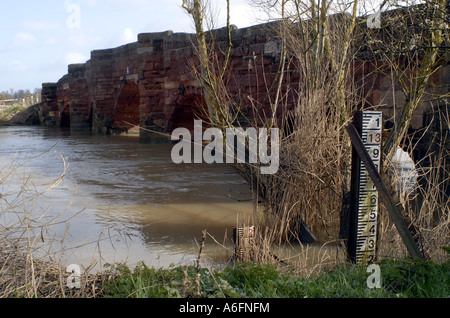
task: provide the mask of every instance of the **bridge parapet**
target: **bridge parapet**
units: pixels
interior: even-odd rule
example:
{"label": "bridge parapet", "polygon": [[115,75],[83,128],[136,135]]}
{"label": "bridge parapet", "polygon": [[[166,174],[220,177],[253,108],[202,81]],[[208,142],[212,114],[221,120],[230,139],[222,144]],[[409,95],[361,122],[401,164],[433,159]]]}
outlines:
{"label": "bridge parapet", "polygon": [[[46,125],[63,125],[96,134],[105,134],[126,131],[130,127],[140,127],[167,133],[180,126],[192,129],[193,119],[205,112],[201,85],[193,73],[192,66],[196,64],[195,35],[187,33],[176,33],[170,31],[138,34],[137,41],[119,47],[92,51],[90,59],[86,63],[69,65],[67,74],[56,83],[45,83],[43,87],[42,102],[42,123]],[[233,25],[231,30],[232,49],[229,62],[230,70],[227,76],[227,91],[234,103],[251,118],[258,118],[259,113],[271,108],[266,101],[267,90],[276,78],[280,60],[281,42],[277,32],[280,28],[279,21],[240,29]],[[367,94],[363,106],[369,108],[377,107],[385,113],[385,118],[391,118],[396,111],[395,105],[400,105],[404,99],[403,92],[392,85],[392,80],[371,72],[379,65],[372,61],[360,61],[354,63],[355,82],[362,78],[367,83],[362,86],[362,95]],[[207,37],[216,41],[215,46],[223,50],[227,42],[227,30],[223,28],[207,32]],[[415,129],[423,128],[423,115],[430,106],[425,102],[420,107],[412,123]],[[434,75],[435,82],[450,84],[449,74],[450,66],[446,66]],[[284,84],[294,86],[302,79],[296,70],[289,70],[289,82]],[[289,111],[289,107],[298,103],[294,90],[290,90],[285,111]],[[141,129],[141,140],[151,139],[156,136]],[[131,126],[127,124],[125,118],[130,119]]]}

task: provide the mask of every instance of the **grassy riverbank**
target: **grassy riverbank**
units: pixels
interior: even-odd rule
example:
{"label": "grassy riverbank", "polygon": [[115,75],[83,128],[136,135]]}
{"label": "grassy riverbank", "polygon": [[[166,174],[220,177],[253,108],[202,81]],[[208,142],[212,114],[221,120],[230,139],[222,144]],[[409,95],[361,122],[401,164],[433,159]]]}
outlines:
{"label": "grassy riverbank", "polygon": [[20,106],[15,106],[2,110],[0,110],[0,126],[2,125],[6,125],[11,118],[15,115],[19,113],[25,109],[24,107]]}
{"label": "grassy riverbank", "polygon": [[398,298],[445,298],[450,296],[450,262],[438,265],[431,262],[404,260],[385,260],[380,262],[381,286],[377,288],[368,288],[368,280],[372,281],[372,271],[367,272],[367,267],[361,266],[340,265],[313,278],[305,278],[297,275],[293,269],[278,269],[273,265],[261,265],[253,263],[239,263],[233,268],[229,267],[213,272],[207,269],[197,271],[195,267],[176,267],[168,269],[161,269],[149,268],[142,264],[133,271],[123,266],[117,266],[113,269],[121,273],[111,281],[104,284],[104,293],[102,297],[137,298],[203,297],[222,298],[363,298],[367,297]]}
{"label": "grassy riverbank", "polygon": [[[198,269],[193,266],[181,266],[157,269],[140,264],[133,271],[123,265],[111,266],[98,276],[80,277],[80,288],[70,290],[65,286],[60,286],[57,278],[52,285],[60,297],[83,298],[239,298],[245,299],[252,298],[446,298],[450,297],[450,263],[436,264],[429,261],[394,260],[388,259],[378,263],[380,271],[380,287],[373,286],[375,272],[368,270],[366,266],[340,265],[320,273],[316,276],[307,278],[297,274],[293,268],[277,268],[274,264],[239,263],[235,266],[212,271],[206,268]],[[27,297],[23,286],[8,297]],[[36,297],[47,297],[44,293]]]}
{"label": "grassy riverbank", "polygon": [[9,125],[30,125],[39,124],[39,120],[38,118],[36,105],[28,107],[20,106],[14,106],[0,111],[0,126]]}
{"label": "grassy riverbank", "polygon": [[[363,265],[352,265],[348,263],[330,264],[317,271],[305,271],[304,268],[278,263],[237,262],[236,264],[214,269],[208,267],[186,266],[171,266],[167,268],[148,267],[143,262],[132,268],[122,264],[108,264],[99,272],[91,273],[89,269],[83,269],[75,280],[71,280],[71,275],[64,266],[53,264],[44,264],[40,260],[14,257],[10,255],[5,259],[0,250],[0,298],[167,298],[239,298],[243,299],[260,298],[285,298],[289,299],[308,298],[450,298],[450,263],[448,259],[440,264],[430,261],[386,258],[376,263],[374,268]],[[70,288],[70,282],[77,286]]]}

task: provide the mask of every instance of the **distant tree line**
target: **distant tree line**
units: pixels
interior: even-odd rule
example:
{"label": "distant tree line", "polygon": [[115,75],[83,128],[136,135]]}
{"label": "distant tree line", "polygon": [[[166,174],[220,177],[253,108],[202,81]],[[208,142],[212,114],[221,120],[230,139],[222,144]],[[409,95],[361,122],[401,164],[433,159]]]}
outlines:
{"label": "distant tree line", "polygon": [[40,88],[35,88],[33,92],[29,89],[23,89],[15,90],[12,88],[9,90],[5,90],[0,92],[0,100],[16,99],[20,99],[27,98],[33,95],[39,94],[40,96],[41,90]]}

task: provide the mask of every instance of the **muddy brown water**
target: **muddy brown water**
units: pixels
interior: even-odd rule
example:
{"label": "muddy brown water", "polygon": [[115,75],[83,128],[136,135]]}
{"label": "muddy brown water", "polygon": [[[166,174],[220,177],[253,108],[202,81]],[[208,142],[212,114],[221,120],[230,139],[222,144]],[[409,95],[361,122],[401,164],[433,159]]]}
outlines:
{"label": "muddy brown water", "polygon": [[[223,164],[173,164],[170,155],[172,145],[141,144],[136,136],[77,136],[58,128],[28,127],[0,127],[0,181],[0,209],[2,226],[11,224],[26,211],[35,226],[36,244],[48,244],[44,251],[51,251],[54,258],[65,264],[77,264],[87,267],[93,261],[99,265],[121,262],[133,265],[142,260],[149,266],[164,266],[192,263],[198,252],[197,242],[204,228],[221,243],[226,237],[228,243],[238,217],[251,214],[253,209],[249,187],[233,168]],[[209,238],[205,252],[207,257],[215,258],[226,257],[228,252]],[[55,187],[51,186],[64,171],[64,162],[67,167],[66,175]],[[5,214],[5,209],[14,212]],[[15,168],[11,173],[11,162]]]}

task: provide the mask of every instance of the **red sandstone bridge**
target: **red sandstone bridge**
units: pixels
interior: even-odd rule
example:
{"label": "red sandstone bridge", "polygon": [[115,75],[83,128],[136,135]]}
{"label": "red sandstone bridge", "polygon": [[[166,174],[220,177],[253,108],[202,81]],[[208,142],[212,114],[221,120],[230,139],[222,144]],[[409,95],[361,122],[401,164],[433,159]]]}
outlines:
{"label": "red sandstone bridge", "polygon": [[[189,34],[168,32],[139,34],[138,41],[118,48],[92,51],[90,60],[83,64],[68,65],[68,74],[55,83],[44,83],[42,89],[41,120],[44,125],[69,126],[76,131],[89,131],[95,134],[104,134],[127,130],[133,126],[137,126],[162,132],[170,132],[177,127],[193,128],[193,119],[202,112],[203,99],[200,83],[192,76],[191,61],[196,59],[195,49],[192,43],[194,37]],[[257,100],[257,95],[265,96],[267,81],[273,81],[278,67],[276,61],[281,46],[275,37],[270,36],[270,24],[243,29],[234,29],[233,34],[233,49],[231,55],[232,74],[227,89],[244,108],[250,108],[248,97],[249,93]],[[217,42],[226,41],[225,30],[216,30]],[[141,139],[149,139],[153,135],[141,129]],[[248,59],[251,55],[257,57],[256,61]]]}
{"label": "red sandstone bridge", "polygon": [[[127,131],[134,126],[167,133],[178,127],[193,128],[194,118],[202,112],[203,100],[201,86],[192,74],[191,62],[196,60],[194,44],[195,37],[189,34],[168,32],[139,34],[136,42],[110,49],[92,51],[90,59],[84,64],[68,65],[68,73],[56,83],[44,83],[42,87],[42,102],[39,107],[40,122],[44,125],[69,127],[74,131],[87,132],[95,134],[105,134]],[[227,90],[237,104],[246,112],[254,112],[253,104],[263,105],[267,90],[276,78],[280,60],[281,44],[274,32],[272,23],[241,29],[234,28],[232,34],[231,69],[228,75]],[[362,92],[365,96],[365,106],[369,108],[374,106],[383,111],[385,118],[391,118],[395,111],[395,105],[401,106],[405,98],[401,90],[392,86],[392,80],[373,73],[377,63],[367,61],[353,63],[354,76],[357,81],[362,78],[369,83],[362,88],[369,87],[367,92]],[[431,105],[422,102],[412,121],[412,128],[421,128],[423,124],[423,115]],[[433,75],[436,82],[449,83],[450,67],[446,66]],[[214,30],[218,47],[226,45],[226,30]],[[294,70],[287,70],[289,85],[295,86],[300,78]],[[162,138],[141,128],[140,133],[141,141]],[[286,105],[296,102],[294,96],[288,96]]]}

